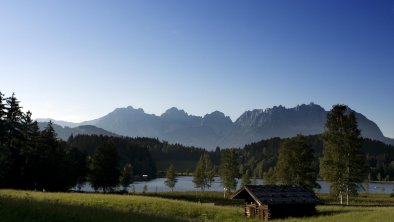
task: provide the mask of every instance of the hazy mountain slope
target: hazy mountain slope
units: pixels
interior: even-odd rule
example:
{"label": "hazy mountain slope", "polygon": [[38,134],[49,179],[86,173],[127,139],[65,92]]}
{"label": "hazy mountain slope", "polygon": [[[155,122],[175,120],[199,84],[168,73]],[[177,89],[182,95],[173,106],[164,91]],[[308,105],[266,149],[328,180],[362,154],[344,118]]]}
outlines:
{"label": "hazy mountain slope", "polygon": [[120,135],[130,136],[134,137],[139,136],[143,136],[156,137],[160,136],[158,127],[156,123],[158,117],[154,115],[150,115],[145,113],[143,109],[135,109],[130,106],[126,108],[118,108],[113,111],[105,116],[95,120],[83,122],[80,124],[87,125],[94,125],[98,127]]}
{"label": "hazy mountain slope", "polygon": [[[113,133],[97,127],[96,126],[88,125],[83,125],[76,127],[72,128],[68,127],[63,127],[59,125],[53,123],[53,127],[57,134],[60,139],[66,140],[72,135],[76,136],[77,135],[81,134],[86,135],[100,135],[113,136],[117,136],[117,135]],[[42,130],[47,126],[48,122],[38,122],[39,128]]]}
{"label": "hazy mountain slope", "polygon": [[39,118],[35,120],[38,122],[47,122],[52,121],[53,123],[63,127],[76,127],[82,124],[77,123],[69,122],[68,121],[56,120],[49,118]]}

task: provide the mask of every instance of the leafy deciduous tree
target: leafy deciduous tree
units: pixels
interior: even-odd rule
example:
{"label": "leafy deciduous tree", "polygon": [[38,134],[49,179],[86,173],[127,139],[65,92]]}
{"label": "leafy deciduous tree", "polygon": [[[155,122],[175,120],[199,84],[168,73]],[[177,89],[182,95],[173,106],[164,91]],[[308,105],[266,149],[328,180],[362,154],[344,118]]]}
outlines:
{"label": "leafy deciduous tree", "polygon": [[243,173],[241,181],[241,187],[243,187],[243,186],[251,184],[250,175],[249,170],[247,170]]}
{"label": "leafy deciduous tree", "polygon": [[214,168],[211,160],[208,154],[203,154],[200,158],[197,164],[194,174],[193,182],[194,182],[196,188],[200,188],[203,192],[205,189],[210,187],[214,179],[213,180],[214,174]]}
{"label": "leafy deciduous tree", "polygon": [[323,178],[324,179],[331,182],[331,191],[337,195],[341,205],[343,202],[343,196],[345,196],[348,205],[349,195],[357,193],[357,184],[362,182],[367,173],[365,162],[366,156],[361,150],[362,142],[359,131],[354,111],[348,112],[347,107],[343,105],[335,105],[331,111],[327,114],[326,130],[322,135],[324,146],[323,154],[320,163],[320,173]]}
{"label": "leafy deciduous tree", "polygon": [[316,181],[318,172],[316,171],[317,166],[314,161],[315,160],[311,146],[307,141],[305,137],[301,135],[292,138],[284,141],[281,145],[279,152],[278,160],[274,169],[274,180],[282,184],[289,185],[301,186],[306,187],[311,189],[319,187],[319,185]]}
{"label": "leafy deciduous tree", "polygon": [[221,182],[224,188],[224,197],[226,198],[227,194],[233,190],[237,189],[236,188],[237,183],[236,179],[239,175],[238,170],[238,166],[236,150],[234,149],[228,149],[223,151],[220,164],[220,174]]}
{"label": "leafy deciduous tree", "polygon": [[170,165],[166,172],[166,178],[165,182],[164,182],[166,186],[167,186],[173,191],[174,188],[176,183],[177,182],[175,169],[173,164],[170,164]]}
{"label": "leafy deciduous tree", "polygon": [[130,164],[126,164],[123,168],[120,179],[120,184],[123,188],[125,191],[133,181],[133,168],[131,164],[129,163]]}

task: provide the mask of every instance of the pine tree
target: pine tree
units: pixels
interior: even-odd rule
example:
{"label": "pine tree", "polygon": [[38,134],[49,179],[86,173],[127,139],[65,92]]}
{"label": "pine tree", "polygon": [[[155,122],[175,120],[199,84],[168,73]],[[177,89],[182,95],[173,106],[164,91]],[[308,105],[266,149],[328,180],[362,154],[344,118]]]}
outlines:
{"label": "pine tree", "polygon": [[11,152],[8,147],[6,143],[7,143],[8,133],[8,128],[6,122],[6,106],[4,96],[0,91],[0,187],[10,187],[10,183],[9,185],[10,180],[9,178],[11,174],[11,171],[13,167],[13,160],[11,154]]}
{"label": "pine tree", "polygon": [[360,131],[357,127],[356,117],[354,112],[347,112],[347,107],[343,105],[335,105],[331,111],[327,114],[326,130],[322,135],[324,146],[323,154],[320,163],[320,174],[323,178],[331,183],[331,191],[336,194],[339,199],[341,205],[343,202],[343,197],[345,196],[348,205],[349,195],[357,193],[357,184],[362,182],[367,173],[365,155],[361,150],[362,142],[360,135]]}
{"label": "pine tree", "polygon": [[21,177],[21,165],[24,163],[20,155],[20,149],[22,145],[23,139],[22,131],[21,126],[22,114],[21,108],[19,104],[20,103],[15,96],[14,92],[10,98],[6,98],[6,103],[5,108],[6,112],[5,121],[5,127],[6,129],[4,145],[4,152],[7,153],[9,160],[7,164],[9,169],[6,173],[7,180],[6,182],[10,187],[17,188],[22,184]]}
{"label": "pine tree", "polygon": [[37,151],[38,155],[38,162],[36,172],[40,172],[36,176],[36,188],[40,190],[57,191],[65,191],[75,184],[70,184],[69,179],[69,165],[67,159],[67,144],[64,142],[59,140],[55,131],[53,127],[53,123],[49,122],[46,128],[42,131],[40,136],[39,147]]}
{"label": "pine tree", "polygon": [[131,164],[129,163],[130,164],[126,164],[123,168],[120,179],[120,185],[124,188],[122,189],[126,191],[129,186],[133,181],[133,168]]}
{"label": "pine tree", "polygon": [[196,188],[200,188],[203,192],[205,189],[210,187],[214,179],[213,180],[214,174],[214,168],[211,160],[208,154],[203,154],[200,158],[197,164],[194,174],[193,182],[194,182]]}
{"label": "pine tree", "polygon": [[6,122],[8,142],[8,147],[13,148],[18,145],[18,142],[22,139],[21,130],[21,123],[23,116],[20,105],[18,104],[20,103],[15,96],[15,94],[12,94],[12,96],[6,99],[6,119],[5,117]]}
{"label": "pine tree", "polygon": [[164,182],[166,186],[168,186],[173,192],[176,182],[177,182],[175,169],[173,164],[170,164],[170,165],[166,172],[166,178],[165,182]]}
{"label": "pine tree", "polygon": [[0,146],[5,145],[6,139],[7,138],[6,135],[7,132],[6,121],[5,122],[7,112],[6,111],[6,106],[4,98],[4,93],[3,95],[0,91]]}
{"label": "pine tree", "polygon": [[278,160],[274,169],[274,177],[275,181],[281,184],[290,185],[301,186],[306,187],[311,189],[319,187],[319,184],[316,182],[318,173],[314,164],[314,158],[313,151],[310,144],[309,144],[304,136],[300,135],[294,137],[283,142],[281,145],[279,152]]}
{"label": "pine tree", "polygon": [[239,173],[238,172],[238,166],[236,150],[234,149],[227,149],[222,152],[222,155],[220,165],[220,174],[221,182],[224,188],[224,197],[226,198],[227,194],[233,190],[237,189],[236,188],[237,183],[236,178],[238,178]]}
{"label": "pine tree", "polygon": [[42,174],[37,167],[41,163],[40,142],[41,136],[39,128],[37,122],[32,120],[31,115],[33,114],[29,111],[23,115],[21,125],[22,133],[23,137],[23,141],[20,147],[20,155],[22,162],[20,168],[21,172],[22,188],[27,189],[36,189],[35,185],[37,182],[37,175]]}
{"label": "pine tree", "polygon": [[119,158],[117,150],[112,141],[108,140],[102,143],[97,149],[93,157],[90,165],[89,180],[93,187],[96,191],[100,189],[104,192],[108,192],[112,191],[114,187],[118,185],[120,172],[117,167],[118,162]]}

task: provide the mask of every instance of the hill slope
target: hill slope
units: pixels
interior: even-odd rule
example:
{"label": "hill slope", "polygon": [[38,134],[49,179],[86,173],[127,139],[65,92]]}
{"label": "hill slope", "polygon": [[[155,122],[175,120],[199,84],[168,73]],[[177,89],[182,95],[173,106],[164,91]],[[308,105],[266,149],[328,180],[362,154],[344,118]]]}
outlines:
{"label": "hill slope", "polygon": [[[72,135],[76,136],[77,135],[98,135],[113,136],[117,136],[116,134],[97,127],[96,126],[88,125],[82,125],[75,127],[63,127],[57,124],[53,124],[53,127],[57,134],[60,139],[66,140]],[[48,122],[38,122],[38,123],[40,130],[42,130],[47,126]]]}

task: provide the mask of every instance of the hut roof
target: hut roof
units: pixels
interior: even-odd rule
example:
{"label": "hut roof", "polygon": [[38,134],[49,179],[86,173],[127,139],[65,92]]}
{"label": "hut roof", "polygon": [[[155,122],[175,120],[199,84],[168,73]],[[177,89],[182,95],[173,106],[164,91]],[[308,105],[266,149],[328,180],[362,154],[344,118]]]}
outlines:
{"label": "hut roof", "polygon": [[321,203],[314,193],[314,192],[309,189],[302,187],[289,186],[281,185],[246,185],[232,196],[232,199],[250,199],[250,197],[259,204],[262,205],[290,204],[307,204],[316,205]]}

